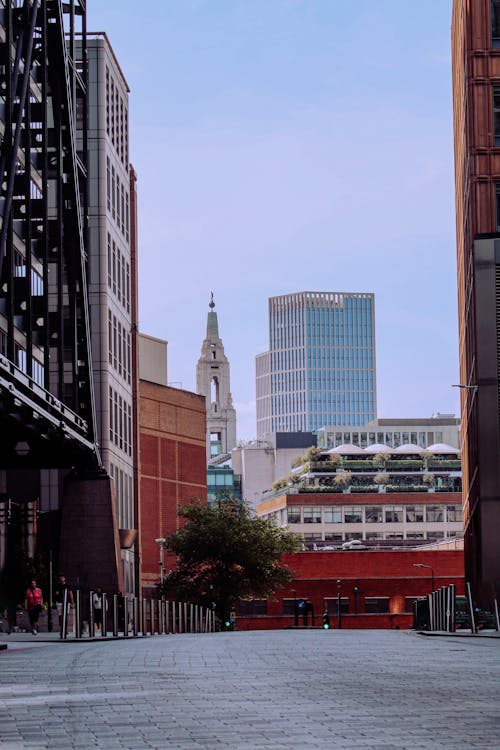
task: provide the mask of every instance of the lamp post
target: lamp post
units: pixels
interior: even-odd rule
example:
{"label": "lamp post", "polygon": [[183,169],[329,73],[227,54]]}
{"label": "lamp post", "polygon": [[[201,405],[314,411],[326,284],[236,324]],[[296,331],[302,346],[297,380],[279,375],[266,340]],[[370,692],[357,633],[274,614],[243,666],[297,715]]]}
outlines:
{"label": "lamp post", "polygon": [[164,578],[164,545],[167,539],[162,537],[154,540],[160,546],[159,551],[160,549],[160,559],[159,563],[160,567],[160,585],[163,586]]}
{"label": "lamp post", "polygon": [[342,624],[341,601],[341,581],[339,578],[337,581],[337,598],[338,620],[338,629],[342,629]]}
{"label": "lamp post", "polygon": [[425,568],[430,569],[431,573],[431,594],[434,590],[434,571],[432,566],[427,564],[419,563],[413,563],[413,566],[419,568]]}

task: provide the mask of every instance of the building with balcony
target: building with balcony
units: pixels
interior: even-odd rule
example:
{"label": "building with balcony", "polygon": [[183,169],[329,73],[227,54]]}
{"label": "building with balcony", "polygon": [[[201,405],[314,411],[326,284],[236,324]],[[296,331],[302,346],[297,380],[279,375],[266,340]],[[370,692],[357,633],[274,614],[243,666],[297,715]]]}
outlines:
{"label": "building with balcony", "polygon": [[256,356],[256,386],[257,438],[276,432],[314,431],[326,425],[362,425],[376,417],[375,320],[374,295],[369,293],[300,292],[269,298],[269,351]]}
{"label": "building with balcony", "polygon": [[459,451],[445,444],[433,444],[425,450],[416,445],[404,445],[396,449],[376,444],[363,449],[349,444],[325,451],[318,451],[315,457],[303,461],[257,507],[257,516],[269,519],[301,536],[307,549],[339,547],[345,542],[356,539],[361,540],[369,546],[407,545],[411,546],[462,536],[461,476]]}

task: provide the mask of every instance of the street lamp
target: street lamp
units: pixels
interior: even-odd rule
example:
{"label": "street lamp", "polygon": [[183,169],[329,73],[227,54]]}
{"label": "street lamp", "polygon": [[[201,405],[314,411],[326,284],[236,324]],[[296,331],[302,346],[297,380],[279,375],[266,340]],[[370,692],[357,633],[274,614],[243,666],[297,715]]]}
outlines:
{"label": "street lamp", "polygon": [[160,559],[159,563],[160,567],[160,585],[163,586],[164,578],[164,545],[167,539],[162,537],[155,539],[155,542],[160,545]]}
{"label": "street lamp", "polygon": [[431,594],[434,590],[434,571],[432,566],[427,564],[419,563],[413,563],[413,566],[419,568],[426,568],[431,570]]}

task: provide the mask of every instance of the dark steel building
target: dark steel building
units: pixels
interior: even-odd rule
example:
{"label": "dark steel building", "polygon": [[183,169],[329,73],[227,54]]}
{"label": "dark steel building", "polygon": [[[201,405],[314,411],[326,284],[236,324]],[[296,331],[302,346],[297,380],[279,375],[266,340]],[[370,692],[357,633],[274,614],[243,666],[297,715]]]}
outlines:
{"label": "dark steel building", "polygon": [[[0,574],[9,555],[8,507],[14,502],[20,510],[23,552],[32,557],[39,497],[51,485],[56,505],[62,495],[62,557],[66,575],[92,585],[92,575],[103,575],[100,584],[116,590],[123,586],[117,564],[119,552],[112,484],[102,466],[97,440],[88,297],[88,178],[87,174],[88,96],[87,36],[84,0],[3,0],[0,4],[0,470]],[[60,470],[68,477],[62,483]]]}
{"label": "dark steel building", "polygon": [[499,377],[500,355],[500,0],[454,0],[452,27],[453,100],[454,116],[459,327],[460,380],[462,413],[463,492],[465,537],[465,577],[471,583],[476,597],[486,600],[500,593],[500,546],[497,539],[500,526],[500,384]]}

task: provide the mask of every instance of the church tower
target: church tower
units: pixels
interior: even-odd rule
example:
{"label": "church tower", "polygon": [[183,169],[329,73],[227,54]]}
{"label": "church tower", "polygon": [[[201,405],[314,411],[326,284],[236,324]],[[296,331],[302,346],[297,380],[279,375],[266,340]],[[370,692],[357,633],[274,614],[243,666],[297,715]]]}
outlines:
{"label": "church tower", "polygon": [[207,412],[207,461],[218,455],[229,453],[236,444],[236,413],[233,406],[230,388],[230,367],[229,362],[224,352],[224,347],[219,335],[217,314],[214,310],[215,306],[212,292],[209,306],[210,310],[207,315],[207,324],[206,337],[202,344],[201,355],[197,364],[197,380],[196,389],[198,394],[205,396]]}

